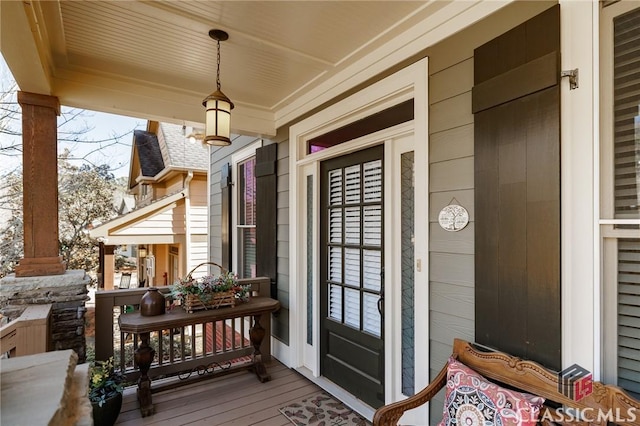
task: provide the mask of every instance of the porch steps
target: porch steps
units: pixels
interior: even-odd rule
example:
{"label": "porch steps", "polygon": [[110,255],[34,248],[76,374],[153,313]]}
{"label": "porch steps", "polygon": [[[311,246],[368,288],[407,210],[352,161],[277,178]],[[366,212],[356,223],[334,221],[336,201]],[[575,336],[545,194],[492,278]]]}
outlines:
{"label": "porch steps", "polygon": [[13,425],[66,425],[89,426],[93,424],[91,404],[88,399],[88,364],[77,365],[78,355],[72,350],[63,350],[0,360],[0,381],[2,408],[0,416],[0,424]]}

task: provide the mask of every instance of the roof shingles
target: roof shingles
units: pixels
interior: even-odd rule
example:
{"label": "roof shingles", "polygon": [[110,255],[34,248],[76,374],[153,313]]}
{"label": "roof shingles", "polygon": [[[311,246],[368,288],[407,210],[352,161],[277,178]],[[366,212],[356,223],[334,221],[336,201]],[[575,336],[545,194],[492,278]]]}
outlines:
{"label": "roof shingles", "polygon": [[147,177],[153,177],[164,169],[165,166],[156,134],[141,130],[134,130],[134,139],[136,146],[140,163],[141,171],[141,175]]}
{"label": "roof shingles", "polygon": [[209,159],[207,147],[203,145],[201,141],[190,141],[184,134],[183,126],[166,123],[161,123],[158,137],[160,141],[165,143],[168,151],[168,166],[171,167],[208,171]]}

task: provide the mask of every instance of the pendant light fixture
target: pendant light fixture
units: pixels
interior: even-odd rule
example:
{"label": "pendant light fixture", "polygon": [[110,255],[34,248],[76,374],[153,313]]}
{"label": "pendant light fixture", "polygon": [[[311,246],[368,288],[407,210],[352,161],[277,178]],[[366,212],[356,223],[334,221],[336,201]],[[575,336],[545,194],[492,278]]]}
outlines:
{"label": "pendant light fixture", "polygon": [[204,144],[215,146],[227,146],[231,144],[230,135],[230,121],[231,111],[235,106],[228,97],[221,91],[220,74],[220,42],[228,39],[228,34],[224,31],[217,29],[213,29],[209,31],[209,36],[213,39],[217,41],[217,77],[216,81],[217,87],[216,91],[210,94],[202,103],[206,110],[205,123],[205,135],[203,141]]}

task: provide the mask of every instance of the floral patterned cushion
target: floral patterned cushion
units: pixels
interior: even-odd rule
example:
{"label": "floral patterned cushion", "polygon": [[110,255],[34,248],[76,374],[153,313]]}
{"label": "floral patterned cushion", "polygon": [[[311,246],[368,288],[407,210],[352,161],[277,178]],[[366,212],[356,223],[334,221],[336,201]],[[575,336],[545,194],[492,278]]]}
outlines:
{"label": "floral patterned cushion", "polygon": [[448,370],[443,419],[439,426],[513,426],[517,425],[532,426],[536,424],[540,409],[544,402],[544,398],[525,393],[509,390],[490,382],[480,375],[460,362],[450,358],[448,366]]}

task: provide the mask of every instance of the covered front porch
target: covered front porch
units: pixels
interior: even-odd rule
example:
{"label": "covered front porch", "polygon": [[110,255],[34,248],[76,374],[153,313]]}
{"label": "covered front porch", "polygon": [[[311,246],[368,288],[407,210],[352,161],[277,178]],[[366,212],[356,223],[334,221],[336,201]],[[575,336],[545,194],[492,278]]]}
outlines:
{"label": "covered front porch", "polygon": [[[23,278],[66,274],[58,256],[55,209],[55,114],[61,104],[120,113],[190,127],[203,127],[202,97],[212,90],[215,48],[206,32],[217,27],[230,33],[221,50],[222,86],[234,103],[231,145],[208,148],[205,234],[197,241],[207,246],[207,259],[234,271],[251,271],[269,281],[269,296],[282,305],[268,333],[277,373],[303,392],[324,388],[370,420],[376,407],[408,398],[429,383],[449,357],[453,340],[459,337],[551,364],[555,371],[576,363],[593,373],[595,379],[624,384],[617,367],[625,363],[617,344],[617,290],[618,246],[608,239],[637,245],[640,219],[615,216],[613,191],[599,189],[614,173],[613,125],[599,118],[613,111],[613,102],[601,87],[609,69],[598,60],[609,58],[601,28],[632,8],[632,2],[483,0],[412,2],[1,2],[2,30],[21,42],[0,44],[20,86],[25,126],[25,168],[42,172],[25,178],[25,201],[46,192],[45,202],[25,202],[25,258],[16,274]],[[177,390],[157,392],[159,411],[140,420],[128,391],[122,423],[209,423],[215,415],[222,423],[254,421],[241,413],[247,404],[232,395],[245,394],[261,415],[256,424],[280,424],[275,405],[250,375],[250,386],[239,388],[247,377],[238,373]],[[467,210],[465,228],[446,229],[439,216],[448,206]],[[405,424],[436,424],[440,411],[424,407],[402,418]],[[115,299],[106,309],[96,305],[96,314],[113,327],[113,308],[134,303]],[[276,401],[293,399],[291,392],[269,382]],[[512,101],[541,109],[530,112],[504,107]],[[543,91],[549,95],[544,104],[523,99]],[[98,360],[114,353],[96,348]],[[219,403],[204,395],[221,392]],[[97,346],[114,344],[96,336]],[[630,387],[640,380],[637,367]],[[523,69],[537,78],[523,78]],[[640,263],[634,251],[631,266]]]}
{"label": "covered front porch", "polygon": [[246,372],[239,372],[211,380],[207,380],[154,394],[155,412],[152,416],[142,418],[136,397],[135,388],[129,388],[125,393],[121,412],[116,425],[183,425],[200,424],[204,425],[281,426],[292,424],[278,409],[314,395],[322,389],[297,372],[275,360],[266,365],[272,377],[268,383],[259,383],[253,374]]}

